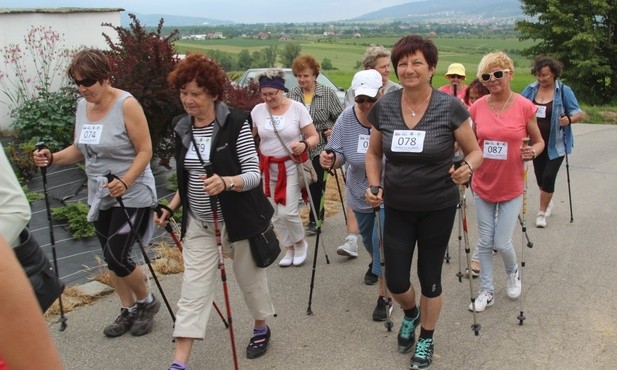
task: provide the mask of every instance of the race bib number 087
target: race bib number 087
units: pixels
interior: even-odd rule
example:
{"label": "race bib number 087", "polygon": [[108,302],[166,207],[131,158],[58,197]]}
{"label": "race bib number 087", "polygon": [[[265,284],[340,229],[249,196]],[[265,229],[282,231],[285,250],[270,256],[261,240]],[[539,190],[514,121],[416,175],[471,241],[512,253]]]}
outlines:
{"label": "race bib number 087", "polygon": [[508,146],[507,142],[494,141],[488,140],[484,140],[484,146],[483,157],[485,158],[499,160],[506,160],[507,158]]}

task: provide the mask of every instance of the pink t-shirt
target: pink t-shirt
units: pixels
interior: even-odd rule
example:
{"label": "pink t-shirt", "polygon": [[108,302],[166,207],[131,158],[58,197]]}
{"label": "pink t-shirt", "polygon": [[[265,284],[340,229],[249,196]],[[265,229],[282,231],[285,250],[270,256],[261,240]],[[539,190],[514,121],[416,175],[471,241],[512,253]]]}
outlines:
{"label": "pink t-shirt", "polygon": [[[467,90],[468,86],[462,84],[458,86],[457,91],[457,97],[461,100],[463,100],[465,95],[465,91]],[[453,95],[453,91],[451,87],[451,84],[447,84],[442,86],[438,89],[438,90],[446,93],[450,95]]]}
{"label": "pink t-shirt", "polygon": [[520,151],[523,138],[528,137],[527,124],[535,115],[537,108],[532,102],[516,93],[511,107],[497,116],[490,108],[488,102],[489,95],[480,98],[469,108],[470,114],[476,128],[476,134],[479,145],[483,153],[483,163],[474,173],[472,183],[473,190],[485,201],[494,202],[508,201],[522,194],[524,185],[523,176],[524,169]]}

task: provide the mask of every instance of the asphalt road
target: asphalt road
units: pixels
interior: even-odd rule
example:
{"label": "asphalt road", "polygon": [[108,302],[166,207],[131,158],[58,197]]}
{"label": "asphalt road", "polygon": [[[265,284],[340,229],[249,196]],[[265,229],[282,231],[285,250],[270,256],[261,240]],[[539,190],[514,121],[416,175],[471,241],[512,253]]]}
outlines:
{"label": "asphalt road", "polygon": [[[459,258],[456,228],[450,245],[451,262],[444,265],[443,278],[445,301],[435,335],[434,369],[558,369],[567,368],[614,369],[617,363],[617,254],[616,241],[617,173],[617,126],[577,124],[575,128],[575,153],[569,157],[574,223],[570,222],[565,164],[559,174],[555,196],[556,206],[545,230],[529,226],[528,233],[535,246],[529,250],[519,228],[514,232],[514,239],[519,260],[526,261],[522,270],[523,292],[522,300],[510,301],[505,294],[505,274],[499,256],[495,256],[496,303],[477,316],[481,329],[477,337],[471,329],[472,315],[467,309],[470,299],[468,280],[458,281]],[[325,248],[320,248],[317,264],[311,316],[306,315],[313,257],[302,267],[279,268],[275,265],[269,268],[270,287],[278,317],[269,320],[273,335],[269,352],[259,359],[249,360],[244,357],[244,349],[250,337],[252,320],[240,296],[229,262],[227,267],[233,319],[240,369],[407,369],[410,357],[396,352],[396,337],[402,313],[397,307],[393,313],[394,331],[388,332],[382,323],[372,322],[371,317],[377,295],[377,288],[364,285],[363,278],[369,255],[363,251],[358,259],[348,260],[335,254],[335,249],[344,239],[344,220],[340,213],[325,221],[322,237]],[[167,369],[173,354],[172,321],[163,306],[151,334],[138,338],[127,335],[113,339],[105,338],[101,330],[117,316],[118,304],[116,296],[108,296],[89,306],[80,308],[68,314],[68,328],[61,333],[57,323],[50,323],[49,328],[67,369]],[[213,311],[205,341],[196,343],[190,363],[192,369],[233,369],[228,331]],[[160,278],[172,306],[179,297],[181,275]],[[530,172],[527,221],[532,226],[538,203],[538,192]],[[471,243],[476,240],[474,205],[470,199],[468,217]],[[222,288],[217,291],[216,302],[224,312]],[[522,309],[526,318],[521,326],[517,317]],[[331,264],[326,264],[322,249],[327,250]],[[311,254],[314,249],[314,238],[310,238]],[[479,282],[473,280],[475,291]]]}

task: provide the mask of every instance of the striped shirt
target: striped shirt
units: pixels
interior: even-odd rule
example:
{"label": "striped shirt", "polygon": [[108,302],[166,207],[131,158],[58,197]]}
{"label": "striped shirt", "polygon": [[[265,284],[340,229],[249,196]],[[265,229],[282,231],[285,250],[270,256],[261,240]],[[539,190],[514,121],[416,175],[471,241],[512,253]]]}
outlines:
{"label": "striped shirt", "polygon": [[[314,96],[310,105],[309,112],[319,136],[319,142],[315,147],[310,150],[310,156],[314,157],[319,155],[325,146],[326,142],[323,136],[324,131],[333,127],[334,123],[342,112],[343,108],[334,90],[326,86],[316,83]],[[305,105],[304,99],[304,95],[300,86],[296,86],[289,92],[288,97]]]}
{"label": "striped shirt", "polygon": [[[205,193],[203,189],[204,183],[200,178],[201,174],[205,176],[205,171],[201,162],[197,157],[189,155],[193,148],[193,143],[184,160],[184,166],[187,171],[189,176],[188,185],[188,197],[190,209],[195,217],[200,221],[213,222],[213,216],[209,198]],[[258,157],[255,148],[254,142],[248,122],[245,122],[241,130],[236,143],[236,150],[241,168],[241,177],[244,184],[241,191],[246,191],[256,187],[260,184],[261,178]],[[192,131],[195,139],[198,145],[206,139],[211,139],[214,125],[214,123],[204,127],[193,127]],[[218,212],[217,216],[219,221],[223,221],[222,212]],[[208,162],[208,158],[202,156],[204,161]]]}
{"label": "striped shirt", "polygon": [[340,165],[347,163],[348,167],[346,173],[347,204],[354,211],[362,213],[368,213],[372,212],[372,207],[365,202],[365,192],[368,187],[368,182],[365,169],[365,157],[371,128],[363,126],[359,121],[352,106],[345,109],[339,117],[334,127],[332,135],[325,148],[335,151]]}

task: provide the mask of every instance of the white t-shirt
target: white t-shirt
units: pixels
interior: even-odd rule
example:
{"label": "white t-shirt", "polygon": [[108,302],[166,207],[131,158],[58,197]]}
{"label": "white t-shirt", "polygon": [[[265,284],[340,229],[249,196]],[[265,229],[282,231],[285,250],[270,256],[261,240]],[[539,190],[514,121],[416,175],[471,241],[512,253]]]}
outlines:
{"label": "white t-shirt", "polygon": [[312,123],[312,119],[307,109],[303,104],[296,101],[291,100],[291,106],[281,115],[272,115],[275,122],[273,122],[268,112],[266,104],[262,103],[255,106],[251,113],[254,127],[256,128],[260,138],[260,150],[263,155],[274,157],[285,157],[289,153],[282,147],[281,143],[274,132],[273,125],[275,125],[279,134],[290,150],[290,143],[302,140],[302,134],[301,129]]}

